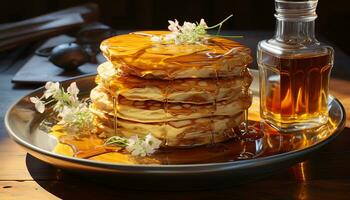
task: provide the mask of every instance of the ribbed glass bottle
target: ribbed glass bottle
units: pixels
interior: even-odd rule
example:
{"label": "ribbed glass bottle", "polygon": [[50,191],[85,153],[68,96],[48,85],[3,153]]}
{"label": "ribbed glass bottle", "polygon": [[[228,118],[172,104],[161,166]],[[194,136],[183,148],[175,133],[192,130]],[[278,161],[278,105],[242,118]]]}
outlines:
{"label": "ribbed glass bottle", "polygon": [[315,127],[325,124],[328,120],[328,89],[330,73],[333,65],[333,50],[330,46],[326,46],[317,41],[314,33],[315,25],[317,0],[297,1],[275,0],[276,12],[276,31],[273,38],[259,42],[257,53],[257,58],[260,74],[260,100],[261,118],[265,121],[281,131],[286,132]]}

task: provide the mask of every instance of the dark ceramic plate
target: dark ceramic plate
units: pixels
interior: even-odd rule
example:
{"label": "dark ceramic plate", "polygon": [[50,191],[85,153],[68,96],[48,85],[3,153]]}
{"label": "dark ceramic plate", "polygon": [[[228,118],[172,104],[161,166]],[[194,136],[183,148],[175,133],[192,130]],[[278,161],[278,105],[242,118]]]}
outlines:
{"label": "dark ceramic plate", "polygon": [[[94,177],[95,180],[106,180],[105,183],[110,183],[116,186],[121,187],[151,189],[192,189],[216,187],[220,187],[229,184],[234,184],[241,183],[267,175],[280,169],[286,168],[296,163],[303,161],[311,154],[317,151],[336,137],[344,127],[345,121],[345,112],[343,107],[337,99],[330,97],[329,106],[329,112],[330,122],[333,128],[329,128],[318,134],[311,135],[307,133],[298,137],[303,139],[307,144],[278,153],[272,153],[262,157],[253,157],[246,159],[215,163],[193,164],[167,165],[132,165],[102,162],[60,155],[52,152],[57,142],[56,138],[38,129],[38,124],[42,121],[45,116],[41,115],[35,111],[33,104],[29,102],[29,97],[40,95],[44,88],[39,89],[27,95],[10,107],[5,117],[5,121],[6,127],[11,138],[24,148],[33,156],[43,161],[58,167],[84,174],[84,176]],[[63,87],[68,86],[70,82],[76,81],[81,91],[88,93],[95,85],[94,80],[94,76],[85,76],[62,82]],[[258,82],[254,81],[251,87],[255,100],[250,111],[250,116],[258,115]],[[255,80],[258,80],[257,71],[252,71]],[[256,144],[257,148],[262,147]]]}

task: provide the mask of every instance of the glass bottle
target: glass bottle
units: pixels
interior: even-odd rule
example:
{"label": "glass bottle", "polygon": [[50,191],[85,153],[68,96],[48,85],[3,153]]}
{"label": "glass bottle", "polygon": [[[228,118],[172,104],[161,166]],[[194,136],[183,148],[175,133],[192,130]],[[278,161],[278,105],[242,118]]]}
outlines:
{"label": "glass bottle", "polygon": [[301,129],[317,127],[324,124],[328,121],[328,88],[331,69],[333,65],[333,50],[330,46],[326,46],[317,41],[314,34],[317,0],[306,0],[302,1],[294,0],[290,1],[286,0],[275,0],[276,14],[276,30],[273,38],[259,42],[257,53],[257,59],[259,67],[260,89],[260,115],[263,120],[274,127],[283,132],[296,131]]}

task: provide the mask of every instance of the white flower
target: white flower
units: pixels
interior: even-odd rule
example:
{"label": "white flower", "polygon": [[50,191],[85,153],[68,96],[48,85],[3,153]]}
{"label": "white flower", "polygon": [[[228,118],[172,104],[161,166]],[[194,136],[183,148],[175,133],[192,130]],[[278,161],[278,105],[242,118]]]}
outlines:
{"label": "white flower", "polygon": [[74,133],[80,132],[81,133],[88,131],[92,128],[93,124],[92,125],[93,120],[93,116],[89,109],[87,104],[85,103],[80,103],[79,106],[75,107],[64,106],[61,112],[57,114],[59,115],[58,116],[61,120],[57,123],[63,125],[68,129],[66,130],[68,130]]}
{"label": "white flower", "polygon": [[214,26],[208,27],[204,19],[201,19],[200,22],[193,23],[185,21],[181,27],[176,19],[174,21],[170,20],[168,20],[169,24],[168,28],[171,33],[169,34],[159,36],[155,36],[151,37],[151,41],[163,44],[175,43],[176,44],[201,44],[207,41],[210,36],[207,32],[207,30],[211,29],[218,28],[217,36],[220,31],[223,23],[229,19],[234,15],[230,15],[230,16],[226,18],[222,21]]}
{"label": "white flower", "polygon": [[43,113],[45,110],[45,104],[40,98],[36,97],[30,97],[30,101],[35,104],[35,106],[36,110],[40,113]]}
{"label": "white flower", "polygon": [[59,86],[60,86],[58,82],[52,83],[54,82],[47,82],[45,85],[46,92],[45,90],[44,95],[44,97],[47,99],[52,96],[54,96],[60,92],[60,90]]}
{"label": "white flower", "polygon": [[133,156],[146,156],[147,153],[146,152],[143,146],[142,142],[138,136],[136,135],[131,137],[128,140],[128,144],[126,148],[126,150],[130,152]]}
{"label": "white flower", "polygon": [[145,149],[147,154],[151,154],[155,152],[155,150],[159,148],[160,147],[161,141],[150,134],[148,134],[145,138],[144,143],[144,147]]}
{"label": "white flower", "polygon": [[128,139],[128,143],[126,147],[126,150],[130,152],[133,156],[144,156],[149,155],[153,153],[160,147],[161,141],[156,138],[150,134],[148,134],[144,139],[140,139],[137,135],[133,136]]}
{"label": "white flower", "polygon": [[75,110],[74,110],[71,108],[67,106],[63,106],[62,110],[58,114],[58,116],[61,120],[57,123],[60,124],[70,123],[74,121],[74,116]]}
{"label": "white flower", "polygon": [[201,19],[199,25],[204,27],[207,28],[208,28],[208,27],[204,19]]}
{"label": "white flower", "polygon": [[69,104],[70,102],[71,106],[78,106],[79,104],[79,97],[78,99],[79,90],[76,84],[76,82],[72,82],[74,83],[71,83],[69,87],[67,88],[67,92],[69,95],[68,100],[69,98]]}
{"label": "white flower", "polygon": [[67,92],[75,97],[77,97],[77,96],[79,92],[79,90],[76,84],[76,82],[72,82],[68,88],[67,87]]}
{"label": "white flower", "polygon": [[172,32],[179,32],[179,27],[180,27],[178,22],[175,18],[175,21],[168,20],[169,24],[168,29]]}
{"label": "white flower", "polygon": [[196,24],[194,23],[186,22],[186,20],[181,28],[180,28],[182,32],[191,32],[196,28]]}
{"label": "white flower", "polygon": [[200,43],[207,39],[208,34],[207,36],[206,28],[209,28],[208,27],[203,19],[202,18],[199,24],[187,22],[185,21],[181,27],[178,22],[175,18],[175,21],[168,20],[169,24],[168,29],[172,32],[170,33],[165,35],[157,36],[153,36],[151,37],[151,41],[159,43],[167,44],[172,43],[179,44],[186,43],[191,44],[195,44]]}

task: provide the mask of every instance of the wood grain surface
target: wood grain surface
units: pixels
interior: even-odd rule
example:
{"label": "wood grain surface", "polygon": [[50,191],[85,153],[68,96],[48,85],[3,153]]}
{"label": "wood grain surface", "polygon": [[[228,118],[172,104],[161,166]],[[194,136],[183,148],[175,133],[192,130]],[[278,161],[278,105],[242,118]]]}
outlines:
{"label": "wood grain surface", "polygon": [[[8,200],[13,199],[131,199],[252,199],[299,199],[304,200],[313,199],[317,200],[322,199],[350,199],[350,118],[347,117],[347,126],[341,134],[331,143],[306,161],[255,182],[228,188],[197,191],[179,191],[175,192],[163,191],[137,191],[120,189],[119,185],[124,184],[116,182],[114,187],[102,184],[53,167],[27,154],[20,146],[16,144],[8,137],[2,122],[0,124],[0,199]],[[9,105],[23,95],[35,88],[37,86],[19,85],[11,84],[11,79],[15,73],[26,60],[27,56],[32,54],[32,47],[24,47],[0,56],[0,120],[3,121],[4,115]],[[336,96],[345,106],[347,113],[350,113],[350,81],[332,78],[330,85],[332,95]],[[350,65],[350,57],[342,57],[346,62]]]}

